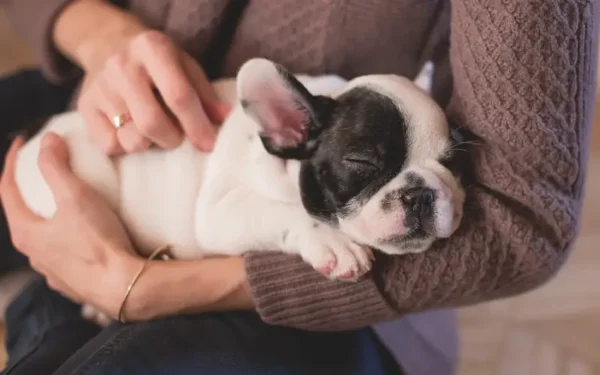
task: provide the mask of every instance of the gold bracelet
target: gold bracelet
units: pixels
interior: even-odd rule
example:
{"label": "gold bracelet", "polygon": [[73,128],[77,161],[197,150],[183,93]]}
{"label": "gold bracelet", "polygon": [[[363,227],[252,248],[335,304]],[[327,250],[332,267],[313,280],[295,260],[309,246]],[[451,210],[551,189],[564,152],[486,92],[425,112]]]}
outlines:
{"label": "gold bracelet", "polygon": [[[157,248],[146,260],[135,275],[128,287],[125,295],[119,309],[118,316],[118,320],[122,323],[126,323],[124,316],[124,310],[125,304],[135,284],[144,270],[146,268],[150,261],[154,260],[158,255],[165,251],[169,249],[170,245],[164,245],[164,246]],[[163,256],[164,261],[170,258],[167,256]]]}

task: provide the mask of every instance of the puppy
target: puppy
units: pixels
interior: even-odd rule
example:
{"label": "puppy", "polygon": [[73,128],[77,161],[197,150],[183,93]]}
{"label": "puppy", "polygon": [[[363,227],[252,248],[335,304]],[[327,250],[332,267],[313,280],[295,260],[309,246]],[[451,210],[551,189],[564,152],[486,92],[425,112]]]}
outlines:
{"label": "puppy", "polygon": [[265,59],[252,59],[242,66],[235,80],[216,81],[214,86],[222,100],[233,105],[233,110],[222,126],[212,153],[201,153],[185,140],[178,148],[166,151],[153,149],[140,153],[110,158],[95,147],[79,114],[74,112],[55,116],[20,151],[16,168],[16,180],[26,203],[37,214],[49,218],[57,210],[52,195],[37,165],[41,134],[52,131],[62,136],[69,146],[73,171],[102,195],[122,219],[138,251],[144,256],[163,244],[171,244],[171,256],[180,259],[191,259],[214,254],[235,255],[250,251],[280,251],[298,255],[328,278],[353,281],[371,268],[372,248],[393,255],[426,251],[436,239],[449,237],[458,227],[462,217],[465,194],[458,174],[447,168],[453,157],[453,141],[444,112],[427,93],[428,78],[418,77],[421,87],[408,79],[394,75],[368,75],[346,81],[336,76],[295,76],[279,65]]}

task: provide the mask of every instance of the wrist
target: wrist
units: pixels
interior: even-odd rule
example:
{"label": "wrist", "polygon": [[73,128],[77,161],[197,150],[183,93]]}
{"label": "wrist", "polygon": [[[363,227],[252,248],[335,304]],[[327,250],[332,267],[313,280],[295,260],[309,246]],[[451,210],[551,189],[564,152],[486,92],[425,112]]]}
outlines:
{"label": "wrist", "polygon": [[149,263],[134,287],[125,306],[125,316],[127,320],[147,320],[161,317],[181,314],[214,311],[245,310],[255,308],[250,293],[242,257],[230,257],[228,258],[214,258],[196,261],[153,261]]}
{"label": "wrist", "polygon": [[53,31],[53,41],[59,51],[87,72],[96,71],[102,67],[107,59],[124,48],[131,39],[148,29],[139,19],[109,3],[101,0],[78,0],[65,7],[56,20]]}
{"label": "wrist", "polygon": [[124,299],[128,288],[137,272],[138,272],[146,260],[136,255],[128,249],[123,249],[125,250],[112,252],[112,255],[107,263],[106,270],[107,279],[103,281],[104,287],[103,289],[109,291],[105,295],[106,300],[104,305],[107,311],[116,318]]}

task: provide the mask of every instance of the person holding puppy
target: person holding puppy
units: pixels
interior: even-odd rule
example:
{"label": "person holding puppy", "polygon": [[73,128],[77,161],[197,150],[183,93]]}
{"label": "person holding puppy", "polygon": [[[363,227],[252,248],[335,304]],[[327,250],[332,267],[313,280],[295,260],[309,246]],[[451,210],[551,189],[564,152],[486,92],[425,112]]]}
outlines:
{"label": "person holding puppy", "polygon": [[238,257],[182,262],[152,262],[131,292],[125,313],[128,324],[114,324],[101,331],[81,319],[74,303],[92,303],[114,318],[133,274],[144,260],[136,255],[123,228],[104,202],[70,173],[65,145],[57,137],[47,136],[39,163],[59,205],[55,218],[44,221],[24,208],[11,175],[18,139],[7,154],[0,192],[13,244],[42,276],[15,299],[7,313],[10,362],[6,374],[57,373],[262,373],[453,374],[457,354],[454,316],[448,308],[526,292],[553,277],[568,255],[576,235],[582,199],[587,142],[593,104],[598,6],[592,1],[559,6],[556,0],[538,1],[514,1],[510,7],[501,1],[476,2],[471,0],[396,3],[385,1],[331,3],[324,0],[301,5],[291,1],[188,1],[4,0],[14,22],[37,50],[45,77],[56,82],[81,81],[70,105],[79,108],[97,145],[109,154],[141,151],[153,144],[165,149],[176,147],[185,136],[201,150],[210,151],[220,123],[230,110],[211,91],[209,80],[232,75],[250,57],[265,56],[295,71],[311,74],[334,73],[346,78],[372,73],[392,73],[412,77],[427,59],[435,63],[433,96],[457,125],[475,135],[481,145],[473,149],[475,182],[469,189],[465,219],[456,234],[423,254],[394,257],[379,256],[369,276],[355,283],[332,282],[298,259],[284,254],[250,254]]}

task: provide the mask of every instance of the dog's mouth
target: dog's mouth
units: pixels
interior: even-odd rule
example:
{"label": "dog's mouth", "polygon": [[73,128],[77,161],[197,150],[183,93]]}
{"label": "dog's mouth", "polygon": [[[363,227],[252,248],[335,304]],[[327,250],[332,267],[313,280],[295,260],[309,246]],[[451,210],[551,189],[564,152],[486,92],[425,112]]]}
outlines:
{"label": "dog's mouth", "polygon": [[384,245],[399,246],[400,248],[403,244],[424,239],[425,238],[435,237],[435,233],[429,233],[429,231],[425,230],[423,226],[419,225],[412,228],[406,233],[402,234],[394,234],[384,238],[378,240],[378,242]]}
{"label": "dog's mouth", "polygon": [[390,254],[399,254],[419,252],[428,247],[433,237],[427,234],[420,229],[415,229],[409,233],[402,235],[393,235],[385,238],[378,241],[378,245],[382,248],[385,248],[386,252]]}
{"label": "dog's mouth", "polygon": [[[377,242],[383,245],[388,246],[396,247],[402,250],[406,248],[413,248],[419,242],[429,239],[440,238],[437,228],[437,222],[443,219],[438,216],[438,203],[444,206],[443,202],[434,201],[428,194],[426,198],[426,204],[414,206],[404,204],[405,217],[403,224],[403,230],[378,239]],[[456,220],[456,215],[460,212],[456,211],[453,220]],[[431,192],[437,197],[437,192]]]}

